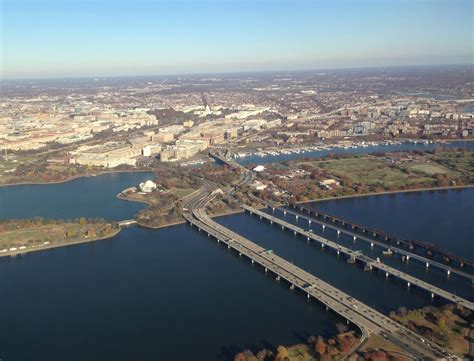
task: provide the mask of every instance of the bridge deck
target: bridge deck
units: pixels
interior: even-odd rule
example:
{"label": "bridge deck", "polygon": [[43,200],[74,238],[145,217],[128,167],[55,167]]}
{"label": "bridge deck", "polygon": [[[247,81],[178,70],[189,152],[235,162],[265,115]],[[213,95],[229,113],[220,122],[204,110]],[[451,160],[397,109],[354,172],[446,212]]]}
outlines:
{"label": "bridge deck", "polygon": [[308,295],[308,298],[313,297],[344,318],[358,326],[361,330],[364,338],[371,333],[381,334],[395,344],[403,348],[410,347],[410,353],[419,358],[429,357],[433,360],[445,355],[439,347],[422,342],[419,336],[395,322],[386,316],[359,301],[354,299],[345,293],[273,253],[270,253],[262,247],[218,224],[211,219],[201,209],[196,209],[190,214],[184,214],[190,224],[194,225],[219,241],[255,262],[275,274],[278,278],[282,278]]}
{"label": "bridge deck", "polygon": [[252,213],[282,226],[308,238],[319,242],[323,245],[326,246],[366,264],[372,267],[383,271],[387,274],[397,277],[405,281],[411,285],[416,286],[427,291],[450,301],[461,305],[469,309],[474,310],[474,303],[457,296],[451,293],[419,279],[389,266],[381,262],[378,262],[371,258],[359,252],[356,252],[335,242],[329,240],[290,223],[279,218],[253,208],[249,206],[244,205],[244,209]]}
{"label": "bridge deck", "polygon": [[434,266],[446,271],[466,278],[474,283],[474,275],[456,268],[453,268],[447,265],[400,248],[360,234],[361,233],[354,232],[347,229],[334,223],[324,221],[317,218],[307,216],[307,215],[293,211],[289,209],[281,209],[281,210],[298,217],[339,231],[352,237],[355,236],[359,239],[367,242],[372,243],[384,248],[389,249],[398,254],[410,257],[410,258],[421,262],[425,264],[427,263],[431,266]]}

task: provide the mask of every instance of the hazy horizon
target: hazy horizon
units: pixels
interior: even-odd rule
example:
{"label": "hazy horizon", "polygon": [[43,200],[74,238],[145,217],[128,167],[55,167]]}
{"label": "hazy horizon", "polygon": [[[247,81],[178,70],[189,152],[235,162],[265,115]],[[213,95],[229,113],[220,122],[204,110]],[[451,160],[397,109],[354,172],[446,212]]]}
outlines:
{"label": "hazy horizon", "polygon": [[6,0],[2,6],[2,38],[1,79],[14,79],[129,76],[229,73],[272,71],[296,71],[355,68],[429,65],[468,65],[473,63],[472,44],[472,2],[463,0],[411,1],[404,0],[388,1],[365,0],[354,2],[341,0],[331,1],[226,1],[144,1],[134,2],[126,0],[114,2],[97,0],[62,2],[56,0],[18,1]]}

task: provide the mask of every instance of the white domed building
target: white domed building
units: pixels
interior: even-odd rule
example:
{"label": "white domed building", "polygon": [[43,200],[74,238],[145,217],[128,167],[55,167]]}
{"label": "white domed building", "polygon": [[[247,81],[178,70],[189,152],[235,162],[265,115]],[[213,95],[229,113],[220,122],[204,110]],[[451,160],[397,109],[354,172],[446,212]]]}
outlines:
{"label": "white domed building", "polygon": [[157,184],[151,180],[146,180],[146,181],[139,184],[139,188],[141,192],[148,193],[150,193],[156,190],[157,188]]}

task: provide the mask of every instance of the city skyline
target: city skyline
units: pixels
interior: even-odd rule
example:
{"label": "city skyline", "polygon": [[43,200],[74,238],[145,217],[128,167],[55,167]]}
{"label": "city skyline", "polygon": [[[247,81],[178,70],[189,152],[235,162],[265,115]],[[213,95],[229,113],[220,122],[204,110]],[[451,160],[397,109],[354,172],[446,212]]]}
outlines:
{"label": "city skyline", "polygon": [[415,1],[377,2],[369,0],[355,3],[346,1],[299,1],[292,3],[286,1],[253,3],[248,1],[206,1],[173,3],[166,1],[143,1],[134,4],[128,1],[121,1],[116,3],[91,1],[62,4],[57,1],[5,1],[2,11],[2,65],[1,78],[97,77],[104,76],[163,75],[199,73],[221,73],[402,66],[409,65],[472,64],[472,35],[471,22],[472,6],[469,1]]}

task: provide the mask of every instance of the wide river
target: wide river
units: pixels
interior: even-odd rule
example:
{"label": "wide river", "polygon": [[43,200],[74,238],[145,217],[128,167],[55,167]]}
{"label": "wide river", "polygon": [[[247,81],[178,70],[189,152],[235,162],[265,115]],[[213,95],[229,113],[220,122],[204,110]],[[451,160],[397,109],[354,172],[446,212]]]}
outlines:
{"label": "wide river", "polygon": [[[258,267],[218,245],[211,239],[184,224],[157,230],[129,227],[112,239],[28,254],[20,257],[0,259],[0,360],[177,360],[232,360],[235,353],[245,348],[255,349],[302,342],[308,335],[328,335],[334,333],[338,317],[322,308],[316,301],[307,301],[303,295],[290,291],[284,282],[277,282]],[[390,196],[369,197],[326,202],[317,204],[332,213],[349,217],[400,234],[438,243],[472,257],[472,236],[474,188],[460,191],[424,192]],[[428,294],[416,289],[408,290],[402,283],[374,272],[366,272],[300,238],[247,214],[219,217],[220,222],[281,255],[383,312],[388,312],[400,306],[419,307],[432,303]],[[115,195],[122,189],[149,178],[151,174],[123,173],[78,179],[61,184],[34,186],[16,186],[0,188],[0,219],[40,216],[59,218],[72,218],[84,215],[116,219],[128,219],[144,205],[116,199]],[[473,290],[470,282],[433,269],[425,270],[423,265],[413,262],[407,265],[395,257],[386,261],[468,298],[473,299]],[[325,236],[362,250],[363,245],[325,231]],[[379,256],[380,249],[366,250]]]}

